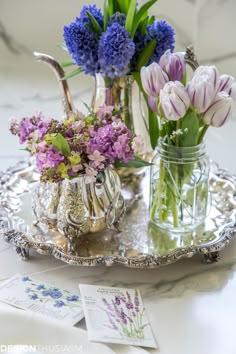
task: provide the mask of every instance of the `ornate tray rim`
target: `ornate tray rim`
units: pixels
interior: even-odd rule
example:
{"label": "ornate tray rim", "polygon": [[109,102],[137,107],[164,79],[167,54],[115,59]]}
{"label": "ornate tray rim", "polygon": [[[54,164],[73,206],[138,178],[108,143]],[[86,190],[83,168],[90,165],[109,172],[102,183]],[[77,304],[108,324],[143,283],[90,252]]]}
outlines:
{"label": "ornate tray rim", "polygon": [[[219,238],[215,241],[211,241],[208,243],[181,248],[178,248],[165,255],[158,255],[142,254],[132,257],[116,255],[95,256],[85,257],[73,255],[65,253],[63,249],[55,244],[47,242],[39,242],[31,241],[28,237],[34,235],[31,233],[23,232],[12,229],[1,227],[2,221],[0,217],[0,236],[7,242],[15,246],[16,251],[23,260],[27,260],[29,257],[29,250],[32,249],[43,255],[51,255],[55,258],[60,260],[70,265],[77,266],[94,266],[103,265],[107,266],[118,265],[122,265],[127,267],[147,269],[156,268],[174,263],[184,258],[190,258],[197,254],[203,254],[205,261],[209,263],[215,262],[219,260],[219,253],[232,239],[236,231],[236,220],[225,225],[220,233]],[[20,162],[15,166],[8,169],[0,178],[2,185],[7,184],[17,170],[17,166],[26,162]],[[219,168],[217,164],[214,164],[217,169],[217,175],[230,179],[231,181],[235,179],[234,183],[236,186],[236,176],[230,174],[227,170]],[[28,162],[28,166],[31,166],[30,162]]]}

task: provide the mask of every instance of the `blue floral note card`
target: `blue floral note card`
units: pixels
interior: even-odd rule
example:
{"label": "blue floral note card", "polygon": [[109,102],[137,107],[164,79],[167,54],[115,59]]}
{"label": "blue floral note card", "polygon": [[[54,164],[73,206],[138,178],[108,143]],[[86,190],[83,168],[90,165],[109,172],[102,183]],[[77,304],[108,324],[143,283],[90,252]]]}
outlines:
{"label": "blue floral note card", "polygon": [[78,294],[73,294],[65,290],[60,289],[50,285],[36,281],[27,276],[17,275],[0,284],[0,301],[22,309],[38,313],[39,314],[44,315],[57,320],[60,320],[67,324],[74,325],[84,317],[82,305],[80,297]]}
{"label": "blue floral note card", "polygon": [[110,343],[115,343],[140,346],[153,348],[157,348],[157,347],[141,296],[139,290],[135,289],[128,289],[100,286],[87,285],[79,284],[88,333],[88,339],[91,341]]}

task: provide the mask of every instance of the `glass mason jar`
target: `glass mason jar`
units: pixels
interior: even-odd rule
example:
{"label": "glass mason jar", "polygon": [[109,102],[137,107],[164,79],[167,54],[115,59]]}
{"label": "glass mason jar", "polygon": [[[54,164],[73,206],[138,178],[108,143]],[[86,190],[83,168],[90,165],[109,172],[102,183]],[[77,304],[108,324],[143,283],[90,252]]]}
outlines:
{"label": "glass mason jar", "polygon": [[159,227],[175,233],[182,233],[191,231],[204,222],[208,211],[208,190],[209,168],[209,161],[206,155],[205,144],[202,143],[196,146],[188,147],[181,147],[165,144],[162,139],[159,139],[157,150],[157,154],[155,155],[151,169],[150,188],[150,220]]}

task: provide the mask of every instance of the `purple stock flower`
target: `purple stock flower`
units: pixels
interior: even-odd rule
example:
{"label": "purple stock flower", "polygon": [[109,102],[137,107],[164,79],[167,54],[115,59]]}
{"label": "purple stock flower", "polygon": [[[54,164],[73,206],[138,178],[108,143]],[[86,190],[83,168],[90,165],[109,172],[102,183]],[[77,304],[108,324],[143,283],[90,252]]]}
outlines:
{"label": "purple stock flower", "polygon": [[38,295],[37,294],[34,294],[29,296],[30,298],[30,299],[34,300],[38,299]]}
{"label": "purple stock flower", "polygon": [[102,72],[104,76],[107,76],[111,78],[119,77],[124,75],[128,72],[129,68],[130,61],[134,54],[135,50],[135,46],[133,41],[130,37],[130,35],[123,26],[116,22],[115,22],[110,26],[108,26],[107,30],[102,35],[99,42],[99,46],[98,55]]}
{"label": "purple stock flower", "polygon": [[134,153],[129,144],[129,140],[132,135],[131,131],[128,129],[124,123],[120,121],[116,121],[109,125],[104,126],[99,128],[91,133],[91,139],[88,146],[88,153],[92,153],[96,150],[100,152],[101,155],[105,157],[108,163],[114,163],[116,159],[126,162],[132,159],[134,155]]}
{"label": "purple stock flower", "polygon": [[156,47],[152,56],[149,62],[149,64],[156,62],[158,63],[161,57],[168,49],[172,52],[174,49],[175,40],[174,37],[175,33],[173,28],[164,20],[159,20],[161,21],[156,21],[151,25],[147,26],[147,30],[148,34],[147,39],[148,42],[154,39],[157,41]]}
{"label": "purple stock flower", "polygon": [[52,146],[50,146],[45,152],[41,151],[39,151],[36,155],[36,163],[39,170],[41,171],[46,168],[54,168],[58,166],[60,162],[64,160],[64,157],[60,154],[60,150]]}

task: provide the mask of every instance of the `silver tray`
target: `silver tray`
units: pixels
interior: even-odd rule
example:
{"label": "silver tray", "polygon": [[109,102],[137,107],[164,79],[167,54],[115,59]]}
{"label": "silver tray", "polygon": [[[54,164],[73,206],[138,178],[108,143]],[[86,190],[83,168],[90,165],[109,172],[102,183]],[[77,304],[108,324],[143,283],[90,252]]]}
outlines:
{"label": "silver tray", "polygon": [[[185,234],[180,237],[174,237],[166,232],[161,231],[148,221],[149,174],[147,169],[144,177],[137,177],[137,181],[132,180],[131,186],[127,185],[124,189],[124,194],[127,201],[127,213],[122,222],[122,233],[109,230],[102,233],[85,235],[80,237],[76,244],[75,252],[71,255],[68,251],[67,240],[63,235],[55,231],[49,230],[42,226],[34,226],[34,218],[31,209],[32,194],[39,177],[33,164],[29,161],[23,161],[5,171],[0,173],[0,235],[5,241],[14,245],[17,252],[24,260],[29,259],[29,251],[37,252],[43,255],[51,255],[58,259],[71,265],[88,266],[104,265],[109,266],[118,264],[130,267],[143,268],[153,268],[170,264],[184,258],[189,258],[198,253],[203,254],[204,261],[211,262],[218,261],[220,252],[230,241],[236,231],[236,176],[232,175],[227,171],[220,168],[212,161],[210,180],[211,210],[204,226],[199,227],[193,234]],[[138,179],[142,178],[141,184]]]}

